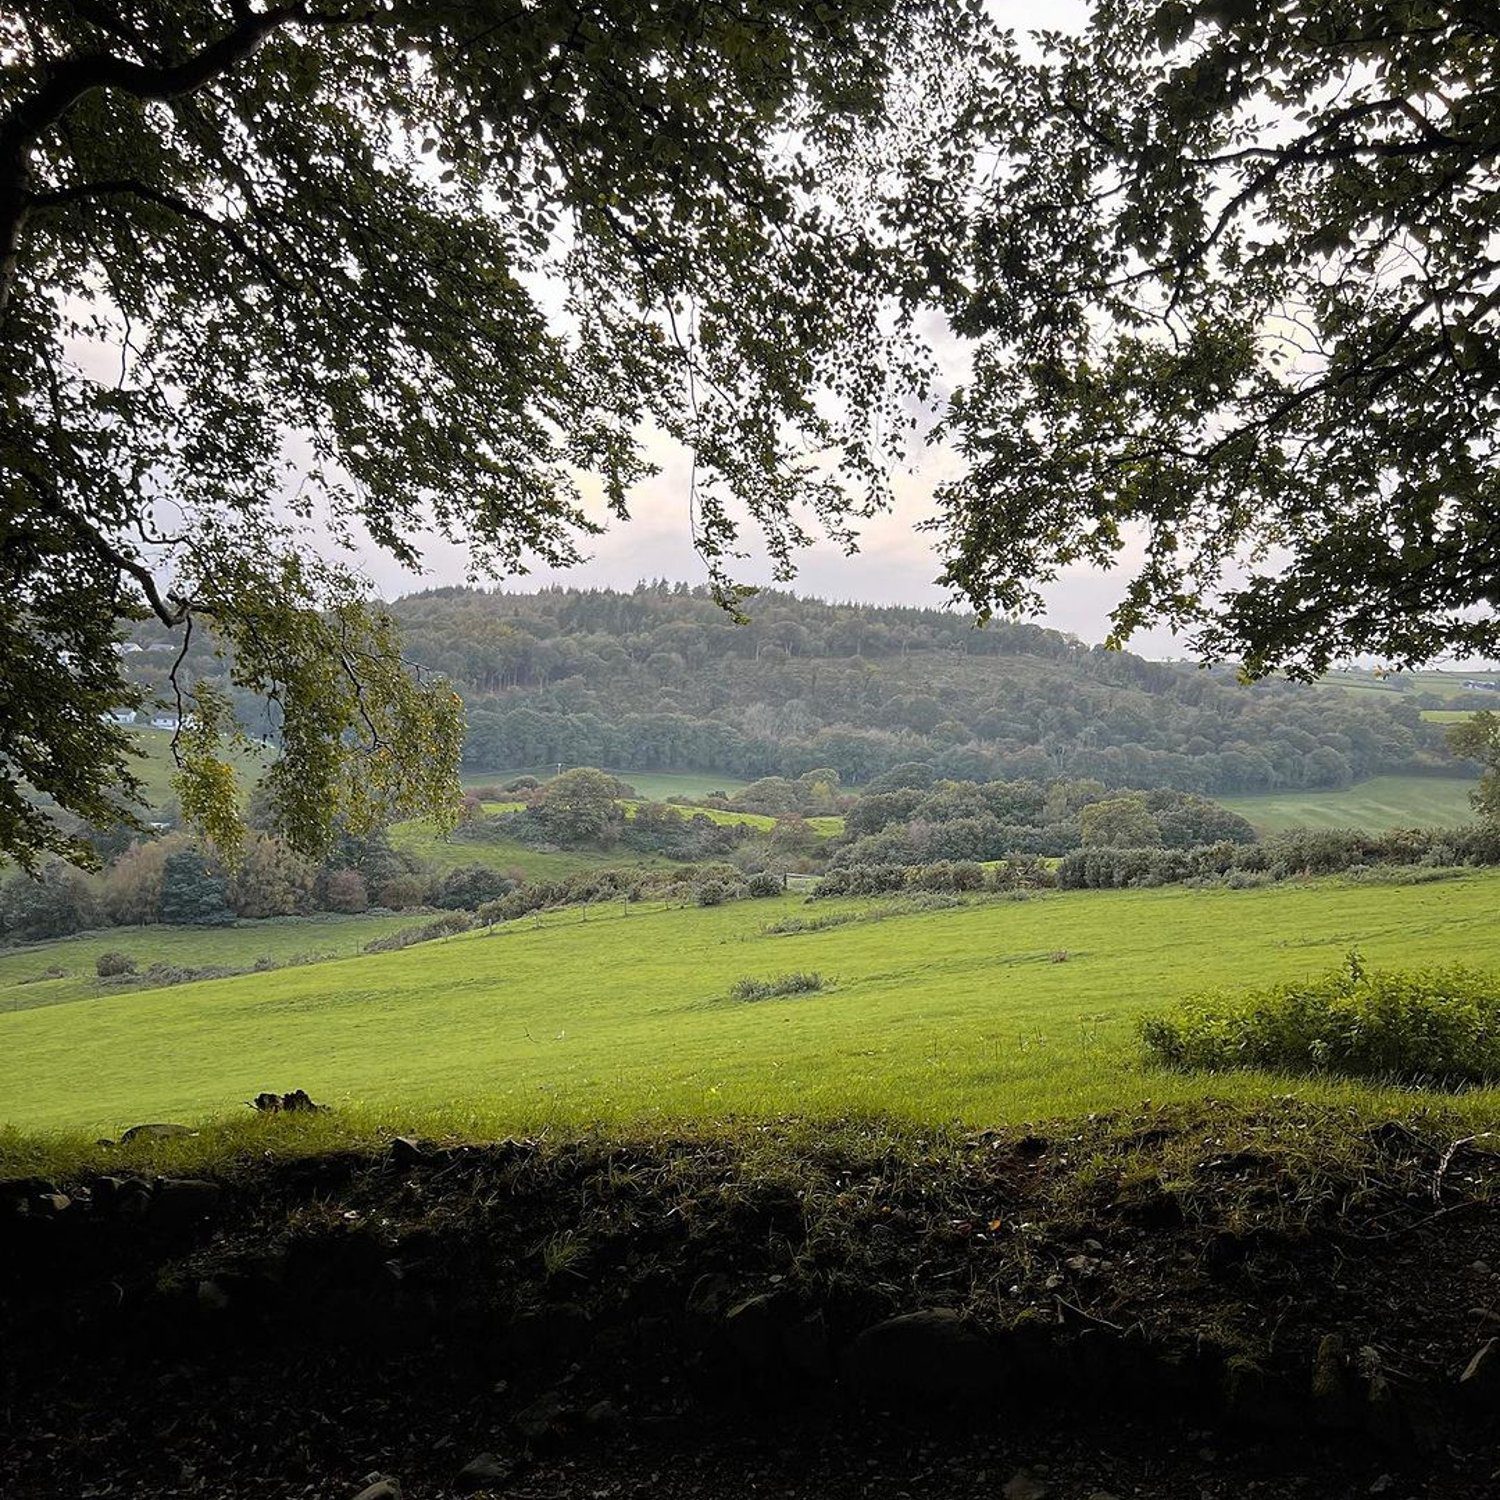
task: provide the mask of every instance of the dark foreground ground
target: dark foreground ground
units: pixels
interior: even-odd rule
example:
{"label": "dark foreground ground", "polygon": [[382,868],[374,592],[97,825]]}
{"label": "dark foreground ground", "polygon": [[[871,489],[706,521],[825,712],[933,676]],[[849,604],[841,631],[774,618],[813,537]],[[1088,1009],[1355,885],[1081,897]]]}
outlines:
{"label": "dark foreground ground", "polygon": [[1500,1496],[1500,1211],[1491,1203],[1489,1138],[1464,1139],[1436,1120],[1396,1123],[1312,1114],[1289,1106],[1266,1118],[1211,1108],[1049,1130],[924,1140],[865,1125],[816,1130],[793,1123],[728,1136],[455,1145],[415,1143],[289,1159],[270,1120],[262,1144],[191,1178],[155,1170],[145,1145],[68,1180],[0,1183],[0,1497],[315,1497],[423,1500],[464,1493],[538,1500],[776,1496],[982,1497],[986,1499]]}

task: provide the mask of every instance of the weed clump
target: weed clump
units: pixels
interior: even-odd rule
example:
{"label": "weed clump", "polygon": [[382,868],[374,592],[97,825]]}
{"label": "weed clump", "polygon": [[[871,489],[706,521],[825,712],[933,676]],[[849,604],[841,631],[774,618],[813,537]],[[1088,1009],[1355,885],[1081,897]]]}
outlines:
{"label": "weed clump", "polygon": [[1239,995],[1214,991],[1191,998],[1169,1013],[1145,1019],[1140,1033],[1150,1059],[1176,1069],[1211,1071],[1246,1069],[1332,1075],[1452,1089],[1500,1081],[1500,977],[1457,966],[1416,970],[1366,970],[1356,952],[1341,967],[1315,979],[1281,984]]}
{"label": "weed clump", "polygon": [[97,976],[101,978],[111,978],[136,974],[137,968],[136,960],[129,954],[119,951],[107,951],[98,955],[95,966]]}
{"label": "weed clump", "polygon": [[825,979],[817,972],[793,971],[769,978],[742,977],[730,987],[729,996],[730,1000],[741,1002],[758,1001],[782,996],[804,994],[822,990],[825,986]]}

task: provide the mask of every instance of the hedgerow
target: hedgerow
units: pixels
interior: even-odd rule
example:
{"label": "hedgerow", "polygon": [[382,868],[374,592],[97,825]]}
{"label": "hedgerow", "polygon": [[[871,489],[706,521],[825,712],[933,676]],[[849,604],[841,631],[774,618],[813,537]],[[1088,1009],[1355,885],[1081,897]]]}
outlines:
{"label": "hedgerow", "polygon": [[832,869],[817,882],[811,893],[811,899],[882,895],[905,891],[950,892],[1030,890],[1051,887],[1054,878],[1041,859],[1022,855],[1006,859],[988,867],[973,861],[942,861],[925,865],[887,864],[858,864]]}
{"label": "hedgerow", "polygon": [[1257,844],[1223,842],[1184,849],[1089,847],[1065,855],[1056,865],[1056,883],[1061,889],[1094,889],[1208,882],[1242,886],[1310,876],[1357,873],[1373,867],[1428,869],[1500,865],[1500,828],[1484,825],[1454,829],[1406,829],[1373,834],[1351,829],[1295,830],[1274,834]]}
{"label": "hedgerow", "polygon": [[482,904],[475,915],[486,926],[512,920],[544,910],[605,902],[673,901],[710,905],[766,893],[763,884],[752,891],[743,873],[732,865],[719,863],[654,870],[610,868],[577,872],[563,879],[523,884],[497,900]]}

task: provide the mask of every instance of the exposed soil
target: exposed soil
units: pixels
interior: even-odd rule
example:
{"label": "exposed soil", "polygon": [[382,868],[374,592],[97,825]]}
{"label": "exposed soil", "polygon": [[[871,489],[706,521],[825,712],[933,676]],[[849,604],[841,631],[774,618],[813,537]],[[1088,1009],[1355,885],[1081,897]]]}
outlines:
{"label": "exposed soil", "polygon": [[[1045,1133],[916,1138],[869,1125],[816,1131],[792,1122],[724,1137],[503,1143],[485,1147],[395,1142],[384,1152],[280,1160],[268,1117],[265,1154],[229,1162],[211,1182],[108,1174],[77,1182],[0,1184],[0,1496],[353,1496],[380,1474],[396,1477],[407,1500],[467,1492],[518,1497],[958,1496],[1079,1500],[1094,1496],[1489,1496],[1500,1492],[1500,1308],[1500,1222],[1486,1140],[1458,1141],[1437,1122],[1376,1124],[1287,1106],[1266,1118],[1215,1108],[1088,1122]],[[488,1472],[458,1477],[482,1453]]]}

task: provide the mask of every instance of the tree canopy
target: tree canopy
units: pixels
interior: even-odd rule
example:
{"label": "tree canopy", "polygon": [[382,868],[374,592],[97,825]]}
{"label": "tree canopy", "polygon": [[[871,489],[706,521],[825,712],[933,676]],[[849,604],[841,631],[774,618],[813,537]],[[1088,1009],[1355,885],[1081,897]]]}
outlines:
{"label": "tree canopy", "polygon": [[[900,200],[941,123],[972,17],[959,0],[752,0],[735,5],[579,0],[19,0],[0,20],[0,849],[28,864],[45,850],[79,851],[35,794],[88,823],[112,822],[132,790],[127,741],[108,713],[135,703],[116,654],[121,622],[152,614],[184,642],[201,626],[228,652],[236,682],[266,697],[281,752],[271,791],[281,825],[305,851],[389,813],[442,812],[453,803],[462,716],[452,689],[409,671],[393,631],[355,576],[310,547],[305,532],[360,537],[413,564],[429,530],[464,542],[479,569],[566,562],[650,470],[642,434],[659,430],[693,451],[693,536],[725,591],[740,527],[754,522],[784,563],[814,517],[837,536],[878,503],[928,373],[910,326],[912,279]],[[223,701],[175,674],[185,808],[227,845],[240,828]]]}
{"label": "tree canopy", "polygon": [[995,166],[971,221],[967,276],[949,289],[957,328],[978,341],[972,376],[949,417],[970,464],[943,496],[951,582],[980,609],[1029,608],[1039,585],[1073,564],[1117,564],[1140,528],[1146,544],[1113,618],[1118,638],[1152,620],[1192,633],[1203,654],[1244,660],[1248,672],[1313,675],[1350,653],[1371,652],[1393,665],[1500,650],[1500,476],[1495,453],[1500,404],[1500,15],[1485,0],[1098,0],[1082,33],[1045,37],[1035,60],[1010,59],[987,87],[980,128],[993,143]]}

